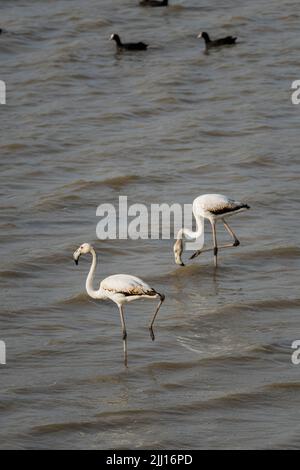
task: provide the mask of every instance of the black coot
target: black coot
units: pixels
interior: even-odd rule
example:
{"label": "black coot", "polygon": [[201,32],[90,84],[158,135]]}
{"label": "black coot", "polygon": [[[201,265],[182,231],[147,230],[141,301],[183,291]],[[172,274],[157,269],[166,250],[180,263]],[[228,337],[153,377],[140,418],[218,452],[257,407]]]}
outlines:
{"label": "black coot", "polygon": [[148,46],[148,45],[142,42],[134,43],[122,43],[122,42],[118,34],[112,34],[110,38],[110,40],[114,40],[116,43],[117,49],[120,50],[127,50],[134,51],[134,50],[138,51],[147,50]]}
{"label": "black coot", "polygon": [[211,40],[208,34],[209,33],[203,32],[198,35],[198,38],[202,38],[205,40],[206,48],[219,47],[229,45],[233,45],[236,43],[237,37],[228,36],[226,37],[215,40]]}
{"label": "black coot", "polygon": [[169,2],[169,0],[144,0],[140,1],[140,3],[141,6],[158,7],[164,7],[168,6]]}

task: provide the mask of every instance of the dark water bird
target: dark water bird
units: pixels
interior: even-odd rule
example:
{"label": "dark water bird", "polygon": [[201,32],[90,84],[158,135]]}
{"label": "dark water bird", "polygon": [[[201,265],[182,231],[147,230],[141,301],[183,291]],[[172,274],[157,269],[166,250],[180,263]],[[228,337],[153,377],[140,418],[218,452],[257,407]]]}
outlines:
{"label": "dark water bird", "polygon": [[207,49],[216,47],[220,47],[228,45],[232,45],[236,44],[237,38],[237,37],[228,36],[226,37],[215,40],[212,40],[207,32],[203,32],[198,35],[198,38],[203,38],[205,42],[206,46]]}
{"label": "dark water bird", "polygon": [[140,2],[140,6],[151,7],[167,7],[169,4],[169,0],[143,0],[141,1]]}
{"label": "dark water bird", "polygon": [[3,31],[0,27],[0,36],[3,32]]}
{"label": "dark water bird", "polygon": [[147,50],[148,46],[148,45],[142,42],[134,43],[122,43],[122,42],[119,35],[117,34],[112,34],[110,38],[110,40],[114,40],[116,43],[117,49],[120,50],[139,51]]}

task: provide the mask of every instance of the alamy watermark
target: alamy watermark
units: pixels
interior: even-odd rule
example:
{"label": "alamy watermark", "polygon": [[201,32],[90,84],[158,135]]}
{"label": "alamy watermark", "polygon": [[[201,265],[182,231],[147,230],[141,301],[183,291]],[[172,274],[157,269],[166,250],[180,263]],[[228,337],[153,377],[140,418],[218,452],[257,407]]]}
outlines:
{"label": "alamy watermark", "polygon": [[300,103],[300,80],[297,80],[293,82],[291,87],[294,91],[295,90],[292,94],[291,99],[293,104],[295,105],[299,105]]}
{"label": "alamy watermark", "polygon": [[292,361],[293,365],[300,365],[300,340],[295,340],[292,344],[291,348],[295,350],[293,354],[292,355]]}
{"label": "alamy watermark", "polygon": [[4,341],[0,341],[0,365],[5,365],[6,363],[6,345]]}
{"label": "alamy watermark", "polygon": [[186,244],[186,250],[199,250],[203,248],[204,244],[204,230],[193,231],[193,209],[192,204],[181,205],[176,203],[170,205],[166,203],[146,205],[142,204],[137,204],[129,205],[127,196],[120,196],[117,208],[112,204],[102,204],[97,208],[96,215],[100,220],[97,225],[96,232],[97,238],[101,240],[109,239],[114,240],[118,239],[122,240],[126,239],[137,240],[169,240],[177,237],[181,230],[185,227],[188,234]]}
{"label": "alamy watermark", "polygon": [[5,105],[6,103],[6,83],[4,81],[0,80],[0,105]]}

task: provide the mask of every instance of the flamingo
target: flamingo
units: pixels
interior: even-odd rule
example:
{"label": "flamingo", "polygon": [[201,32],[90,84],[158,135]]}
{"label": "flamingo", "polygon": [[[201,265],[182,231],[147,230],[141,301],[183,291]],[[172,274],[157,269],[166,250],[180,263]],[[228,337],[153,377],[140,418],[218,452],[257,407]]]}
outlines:
{"label": "flamingo", "polygon": [[124,358],[125,367],[127,367],[127,334],[124,316],[124,310],[123,305],[130,302],[141,299],[151,299],[149,300],[160,299],[152,320],[149,325],[150,336],[154,342],[155,336],[153,330],[154,323],[161,306],[165,299],[164,295],[159,293],[139,278],[129,275],[119,274],[108,277],[101,282],[98,290],[94,290],[93,284],[97,263],[97,256],[93,247],[89,243],[84,243],[74,252],[73,257],[76,265],[78,266],[80,255],[92,254],[92,264],[86,280],[86,291],[91,298],[98,300],[110,300],[117,304],[119,309],[123,336]]}
{"label": "flamingo", "polygon": [[[195,252],[190,259],[194,259],[202,253],[213,250],[214,252],[214,263],[216,268],[218,264],[218,250],[221,248],[225,248],[236,247],[240,245],[240,242],[231,228],[224,218],[226,218],[246,210],[250,209],[249,205],[239,202],[222,195],[216,194],[206,194],[195,199],[193,203],[193,213],[197,223],[197,231],[195,232],[185,228],[179,230],[174,248],[175,262],[179,265],[184,266],[181,256],[182,256],[184,245],[183,240],[186,236],[192,239],[197,239],[203,234],[204,228],[204,220],[208,219],[212,227],[213,239],[214,246],[212,248],[202,249]],[[218,247],[217,241],[216,228],[217,223],[220,219],[222,221],[226,229],[233,239],[233,243],[224,245]]]}

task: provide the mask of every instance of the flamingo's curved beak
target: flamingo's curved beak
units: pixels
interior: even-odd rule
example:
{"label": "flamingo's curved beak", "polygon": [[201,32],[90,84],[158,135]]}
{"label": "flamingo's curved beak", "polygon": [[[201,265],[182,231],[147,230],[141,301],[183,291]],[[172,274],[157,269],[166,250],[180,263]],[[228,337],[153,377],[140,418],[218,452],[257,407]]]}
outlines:
{"label": "flamingo's curved beak", "polygon": [[174,246],[175,263],[178,265],[183,266],[185,266],[183,262],[181,257],[183,250],[183,243],[181,239],[177,240]]}
{"label": "flamingo's curved beak", "polygon": [[79,263],[79,259],[81,254],[79,249],[75,251],[73,255],[73,256],[74,261],[76,265],[77,267]]}

